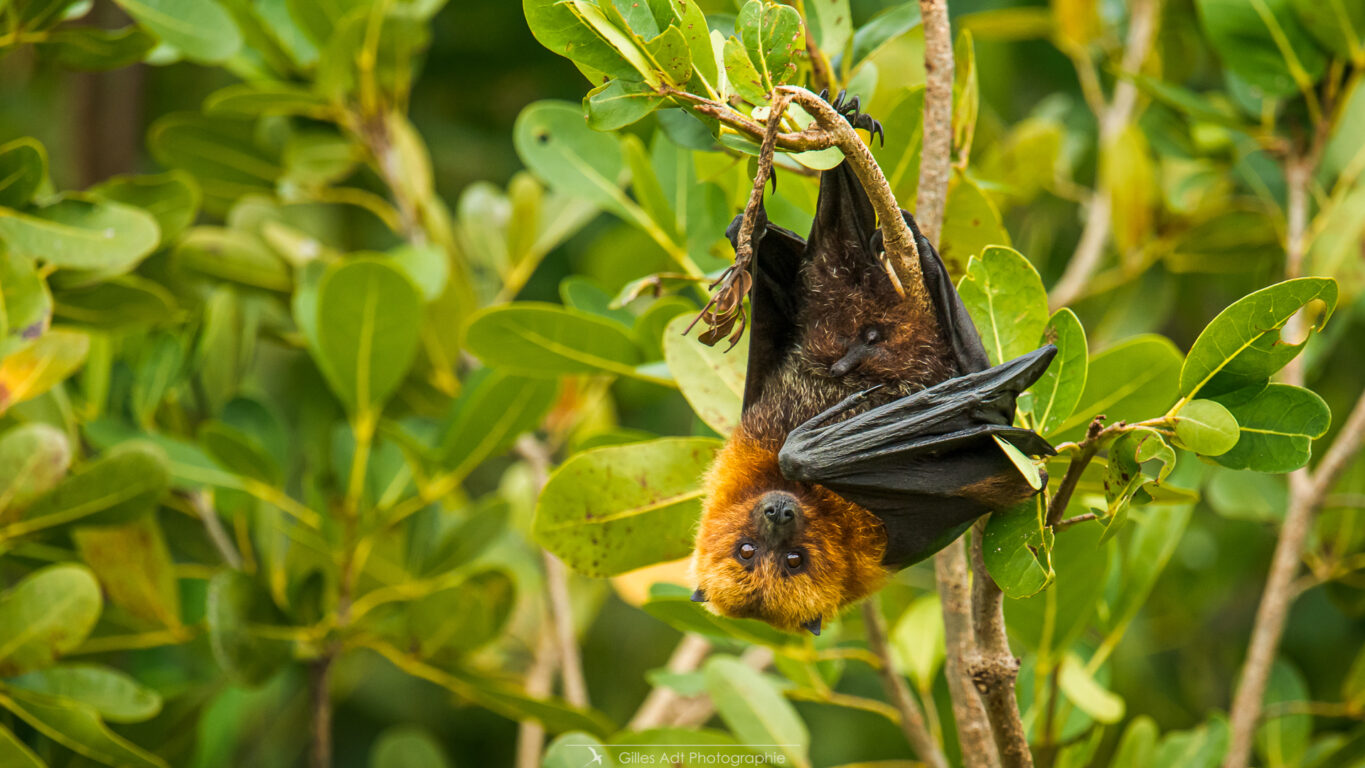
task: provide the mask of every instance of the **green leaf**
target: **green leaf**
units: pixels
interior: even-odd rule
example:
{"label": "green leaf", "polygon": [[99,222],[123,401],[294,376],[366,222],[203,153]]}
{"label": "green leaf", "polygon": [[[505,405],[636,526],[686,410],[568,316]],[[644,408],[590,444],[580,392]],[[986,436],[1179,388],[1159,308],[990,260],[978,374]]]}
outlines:
{"label": "green leaf", "polygon": [[1178,397],[1179,372],[1182,359],[1179,350],[1165,337],[1149,334],[1134,337],[1118,343],[1092,356],[1088,368],[1087,380],[1079,402],[1071,416],[1046,437],[1054,441],[1079,439],[1095,415],[1104,414],[1111,425],[1120,421],[1134,422],[1161,415]]}
{"label": "green leaf", "polygon": [[1362,647],[1342,682],[1342,699],[1350,711],[1358,713],[1365,710],[1365,647]]}
{"label": "green leaf", "polygon": [[92,664],[71,664],[51,667],[7,680],[5,684],[47,696],[76,701],[91,707],[105,720],[122,723],[142,722],[156,716],[161,711],[162,699],[158,693],[144,686],[122,671]]}
{"label": "green leaf", "polygon": [[983,538],[983,559],[992,578],[1007,596],[1017,599],[1037,594],[1051,583],[1054,575],[1051,558],[1053,531],[1045,526],[1041,504],[1035,498],[1009,509],[992,513],[988,521]]}
{"label": "green leaf", "polygon": [[1192,401],[1180,410],[1176,418],[1175,436],[1178,446],[1204,456],[1217,456],[1225,453],[1236,445],[1239,437],[1239,428],[1236,420],[1226,408],[1215,401],[1201,399]]}
{"label": "green leaf", "polygon": [[[622,137],[622,147],[631,175],[631,189],[636,200],[654,223],[674,242],[681,242],[678,232],[680,223],[674,212],[676,200],[670,201],[661,184],[642,142],[636,136],[628,134]],[[622,309],[613,315],[627,325],[631,324],[630,313]]]}
{"label": "green leaf", "polygon": [[777,745],[770,748],[778,750],[794,765],[809,768],[809,733],[795,709],[763,674],[736,658],[727,656],[714,656],[706,662],[704,669],[707,688],[721,718],[740,741],[752,744]]}
{"label": "green leaf", "polygon": [[639,74],[614,46],[601,36],[592,25],[584,21],[574,9],[574,5],[556,0],[522,0],[523,11],[527,24],[535,38],[547,49],[580,65],[603,73],[611,78],[633,80],[639,78]]}
{"label": "green leaf", "polygon": [[92,630],[101,613],[101,594],[94,575],[82,565],[63,564],[45,567],[27,576],[0,597],[0,677],[9,677],[50,666],[55,659],[79,646]]}
{"label": "green leaf", "polygon": [[390,727],[379,735],[371,752],[369,764],[370,768],[449,768],[450,764],[440,744],[431,734],[421,727],[410,725],[399,725]]}
{"label": "green leaf", "polygon": [[210,115],[256,116],[289,115],[321,119],[331,114],[333,106],[326,98],[306,88],[288,83],[267,81],[262,82],[234,84],[215,91],[204,99],[203,112]]}
{"label": "green leaf", "polygon": [[1206,35],[1228,68],[1250,84],[1270,96],[1291,96],[1298,92],[1300,78],[1307,87],[1317,81],[1326,69],[1327,57],[1300,23],[1291,6],[1293,0],[1196,0],[1200,21]]}
{"label": "green leaf", "polygon": [[1142,503],[1151,499],[1143,490],[1150,484],[1160,485],[1174,468],[1176,457],[1174,451],[1158,431],[1147,428],[1139,428],[1123,434],[1110,445],[1109,461],[1104,484],[1108,507],[1105,514],[1106,528],[1100,543],[1110,540],[1126,522],[1129,504],[1136,499]]}
{"label": "green leaf", "polygon": [[116,447],[64,479],[54,490],[34,503],[20,522],[10,526],[8,532],[13,535],[78,521],[88,525],[111,525],[125,522],[151,509],[169,485],[166,454],[152,443],[144,441],[128,441]]}
{"label": "green leaf", "polygon": [[23,137],[0,145],[0,207],[19,208],[27,205],[47,177],[47,157],[43,144],[30,137]]}
{"label": "green leaf", "polygon": [[832,57],[840,55],[853,35],[853,20],[849,0],[812,0],[806,4],[805,8],[810,29],[821,51]]}
{"label": "green leaf", "polygon": [[11,253],[0,240],[0,359],[47,331],[52,315],[52,297],[48,286],[33,259]]}
{"label": "green leaf", "polygon": [[459,654],[468,653],[495,640],[506,625],[516,601],[515,583],[508,574],[500,570],[485,570],[471,575],[452,588],[433,593],[413,602],[406,612],[410,647],[426,658],[443,651]]}
{"label": "green leaf", "polygon": [[224,214],[242,197],[254,194],[271,195],[282,172],[277,150],[265,148],[257,142],[256,119],[221,114],[210,116],[193,113],[173,113],[157,120],[148,131],[148,143],[154,157],[165,166],[184,170],[193,176],[202,190],[205,209],[212,213]]}
{"label": "green leaf", "polygon": [[569,732],[561,735],[546,747],[540,768],[581,768],[584,760],[596,768],[618,768],[619,764],[614,758],[618,751],[606,748],[597,738],[583,732]]}
{"label": "green leaf", "polygon": [[47,763],[43,762],[35,753],[10,730],[4,726],[0,726],[0,764],[10,768],[48,768]]}
{"label": "green leaf", "polygon": [[904,670],[921,691],[931,690],[938,672],[945,659],[945,637],[940,598],[933,593],[915,599],[906,609],[896,623],[890,634],[891,648],[899,663],[899,668]]}
{"label": "green leaf", "polygon": [[723,63],[727,79],[730,85],[741,98],[750,103],[759,105],[768,103],[768,91],[762,75],[751,60],[742,42],[732,36],[724,43],[723,54]]}
{"label": "green leaf", "polygon": [[310,350],[337,397],[354,413],[377,412],[405,377],[416,354],[419,341],[422,300],[418,289],[404,273],[386,261],[366,258],[337,263],[328,268],[318,285],[315,321],[317,344]]}
{"label": "green leaf", "polygon": [[261,636],[254,631],[255,626],[283,626],[287,621],[265,592],[245,573],[224,570],[216,575],[209,584],[206,616],[213,655],[230,677],[248,686],[259,686],[276,673],[291,657],[291,644],[287,641]]}
{"label": "green leaf", "polygon": [[82,364],[89,349],[89,336],[85,333],[64,329],[52,329],[34,341],[0,360],[0,415],[14,404],[38,397],[67,378]]}
{"label": "green leaf", "polygon": [[1250,400],[1240,403],[1224,402],[1240,427],[1241,435],[1233,448],[1214,458],[1219,464],[1235,469],[1249,469],[1261,472],[1288,472],[1306,465],[1310,458],[1312,441],[1326,433],[1331,421],[1331,413],[1326,403],[1315,392],[1295,386],[1272,383]]}
{"label": "green leaf", "polygon": [[541,101],[529,105],[519,114],[514,130],[514,142],[519,156],[529,169],[555,191],[585,199],[628,220],[633,206],[621,190],[620,183],[625,175],[625,163],[618,140],[614,136],[595,131],[586,124],[579,106],[561,102]]}
{"label": "green leaf", "polygon": [[0,208],[0,237],[5,240],[12,253],[67,269],[96,269],[106,272],[125,272],[130,270],[156,247],[160,239],[156,220],[143,211],[123,204],[76,196],[67,196],[50,205],[21,212]]}
{"label": "green leaf", "polygon": [[1365,50],[1365,5],[1344,0],[1291,0],[1291,5],[1298,19],[1310,34],[1320,43],[1340,59],[1358,59]]}
{"label": "green leaf", "polygon": [[1069,527],[1055,538],[1051,551],[1051,561],[1055,568],[1055,580],[1042,592],[1026,599],[1005,601],[1005,615],[1012,639],[1016,638],[1027,648],[1045,652],[1067,650],[1090,624],[1105,589],[1111,563],[1117,560],[1114,544],[1100,545],[1100,539],[1104,532],[1103,526],[1093,522],[1082,522]]}
{"label": "green leaf", "polygon": [[609,372],[631,377],[652,378],[638,373],[634,367],[640,361],[640,353],[629,333],[617,323],[586,313],[549,304],[519,302],[480,311],[472,317],[466,332],[465,343],[468,350],[489,365],[527,376],[552,377],[565,374]]}
{"label": "green leaf", "polygon": [[1214,397],[1247,387],[1260,385],[1299,353],[1307,339],[1295,343],[1281,339],[1280,331],[1293,315],[1312,302],[1321,301],[1326,307],[1311,330],[1321,330],[1334,309],[1337,298],[1337,282],[1330,278],[1300,278],[1279,283],[1257,291],[1233,303],[1211,321],[1195,341],[1181,370],[1180,389],[1187,398],[1195,396]]}
{"label": "green leaf", "polygon": [[696,339],[702,331],[699,324],[688,335],[683,334],[692,320],[689,313],[673,318],[665,329],[663,339],[664,354],[670,370],[682,393],[700,419],[721,435],[729,435],[738,427],[743,398],[747,365],[747,346],[726,352],[720,345],[708,347]]}
{"label": "green leaf", "polygon": [[1105,142],[1101,150],[1100,173],[1102,186],[1108,193],[1112,201],[1112,233],[1122,264],[1130,263],[1134,251],[1148,242],[1153,228],[1159,189],[1157,179],[1157,170],[1142,129],[1135,124],[1129,124],[1110,141]]}
{"label": "green leaf", "polygon": [[1047,296],[1038,272],[1025,257],[1008,247],[987,247],[979,257],[974,256],[969,260],[966,273],[957,287],[962,300],[979,332],[991,362],[996,365],[1012,360],[1037,348],[1037,341],[1043,334],[1048,321]]}
{"label": "green leaf", "polygon": [[720,442],[709,438],[669,438],[597,449],[574,455],[553,473],[537,501],[533,530],[536,540],[577,572],[593,576],[608,576],[688,555],[692,548],[694,527],[700,515],[702,490],[698,482],[719,448]]}
{"label": "green leaf", "polygon": [[1088,346],[1084,329],[1076,315],[1069,308],[1062,308],[1052,315],[1042,333],[1041,343],[1053,343],[1059,349],[1051,365],[1028,391],[1032,393],[1031,413],[1035,429],[1041,434],[1049,434],[1058,429],[1073,412],[1080,400],[1085,387],[1088,371]]}
{"label": "green leaf", "polygon": [[1124,586],[1120,597],[1112,609],[1114,632],[1121,633],[1146,602],[1159,577],[1178,547],[1192,515],[1192,504],[1144,508],[1141,514],[1135,516],[1133,531],[1124,554]]}
{"label": "green leaf", "polygon": [[96,761],[117,768],[168,768],[166,763],[156,756],[141,749],[109,730],[92,707],[71,701],[56,700],[12,688],[0,694],[0,706],[11,711],[17,717],[54,742]]}
{"label": "green leaf", "polygon": [[805,32],[801,17],[795,8],[767,0],[749,0],[740,10],[735,23],[735,30],[750,60],[761,77],[761,86],[765,93],[791,80],[797,72],[796,56],[805,50]]}
{"label": "green leaf", "polygon": [[1219,715],[1215,714],[1208,723],[1191,730],[1167,733],[1160,742],[1151,765],[1155,768],[1214,768],[1220,764],[1228,748],[1228,728],[1225,720]]}
{"label": "green leaf", "polygon": [[553,404],[559,388],[557,380],[525,377],[486,367],[472,375],[440,426],[435,457],[456,476],[463,477],[488,458],[506,450],[520,434],[535,430]]}
{"label": "green leaf", "polygon": [[584,99],[583,108],[591,128],[598,131],[613,131],[635,123],[663,105],[663,100],[647,84],[622,80],[612,80],[589,91]]}
{"label": "green leaf", "polygon": [[667,82],[679,87],[685,86],[691,78],[692,73],[691,52],[687,39],[678,27],[671,26],[640,46]]}
{"label": "green leaf", "polygon": [[76,528],[70,533],[81,558],[95,573],[108,600],[133,616],[155,626],[177,629],[181,626],[181,607],[179,590],[173,564],[160,524],[154,516],[148,515],[122,525]]}
{"label": "green leaf", "polygon": [[[1287,768],[1301,766],[1313,731],[1313,718],[1310,713],[1284,714],[1263,720],[1256,730],[1256,747],[1268,768]],[[1308,702],[1310,698],[1307,684],[1300,672],[1282,658],[1273,664],[1267,684],[1263,702],[1265,706],[1297,702]]]}
{"label": "green leaf", "polygon": [[88,71],[112,70],[132,65],[143,60],[157,44],[156,38],[137,26],[129,26],[119,29],[103,29],[92,26],[64,26],[53,31],[37,46],[41,57],[52,60],[69,69]]}
{"label": "green leaf", "polygon": [[444,537],[425,558],[419,572],[423,575],[432,575],[454,570],[474,560],[499,538],[507,528],[509,509],[507,502],[497,497],[486,496],[468,510],[466,518],[461,523],[452,527]]}
{"label": "green leaf", "polygon": [[1011,239],[1002,222],[1001,216],[996,206],[986,195],[975,181],[960,174],[955,174],[949,188],[939,251],[951,275],[965,272],[969,257],[983,253],[988,246],[1011,246]]}
{"label": "green leaf", "polygon": [[222,62],[236,54],[242,45],[242,36],[230,14],[213,0],[115,0],[131,17],[166,43],[176,48],[189,59],[208,64]]}
{"label": "green leaf", "polygon": [[182,170],[156,175],[127,175],[115,176],[91,188],[89,192],[93,197],[137,207],[152,215],[158,224],[162,245],[172,242],[195,220],[201,200],[199,189],[192,176]]}
{"label": "green leaf", "polygon": [[1087,670],[1079,658],[1073,653],[1066,653],[1059,670],[1059,686],[1068,699],[1089,716],[1102,723],[1111,724],[1121,721],[1125,710],[1124,699],[1100,685]]}
{"label": "green leaf", "polygon": [[123,275],[118,277],[83,288],[69,289],[59,292],[55,313],[58,317],[76,324],[91,326],[92,330],[118,328],[130,326],[162,324],[176,317],[178,309],[175,297],[163,285],[136,275]]}
{"label": "green leaf", "polygon": [[711,638],[734,639],[776,647],[786,646],[794,641],[795,636],[777,629],[766,623],[755,619],[736,619],[713,614],[691,599],[692,590],[678,585],[665,582],[657,582],[650,587],[650,596],[643,608],[646,613],[682,632],[694,632]]}
{"label": "green leaf", "polygon": [[13,521],[38,498],[56,486],[66,474],[71,462],[71,449],[65,434],[56,428],[38,421],[9,429],[0,438],[0,524]]}
{"label": "green leaf", "polygon": [[293,284],[291,271],[286,263],[255,236],[243,230],[215,227],[196,227],[185,234],[173,251],[173,257],[180,266],[191,271],[218,279],[273,291],[288,292]]}
{"label": "green leaf", "polygon": [[1125,730],[1108,768],[1145,768],[1152,765],[1159,733],[1157,726],[1150,716],[1140,715],[1132,720]]}
{"label": "green leaf", "polygon": [[[900,37],[922,23],[920,8],[917,3],[903,2],[883,10],[857,29],[853,36],[852,53],[850,67],[855,67],[891,41]],[[909,207],[903,197],[897,194],[897,198],[904,207]]]}
{"label": "green leaf", "polygon": [[[903,96],[891,107],[882,123],[887,132],[884,144],[874,143],[870,148],[886,177],[899,204],[908,210],[914,209],[917,197],[923,130],[924,88],[920,86],[903,92]],[[904,8],[914,7],[916,21],[919,13],[918,7],[907,3]]]}

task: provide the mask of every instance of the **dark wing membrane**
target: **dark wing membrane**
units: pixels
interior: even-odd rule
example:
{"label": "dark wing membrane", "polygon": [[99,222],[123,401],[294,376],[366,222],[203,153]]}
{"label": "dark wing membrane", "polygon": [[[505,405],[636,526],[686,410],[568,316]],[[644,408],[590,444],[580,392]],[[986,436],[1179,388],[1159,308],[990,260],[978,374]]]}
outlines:
{"label": "dark wing membrane", "polygon": [[1057,350],[1049,344],[1034,352],[998,366],[962,376],[839,421],[830,421],[868,395],[860,392],[791,431],[779,455],[782,473],[792,480],[822,484],[849,501],[869,509],[885,521],[889,540],[884,561],[890,565],[908,564],[933,552],[972,520],[990,510],[965,495],[975,485],[1017,470],[991,438],[996,435],[1030,455],[1049,455],[1055,452],[1044,439],[1030,430],[1011,426],[1016,397],[1044,372]]}
{"label": "dark wing membrane", "polygon": [[986,370],[989,366],[989,361],[978,332],[959,296],[940,256],[921,233],[911,215],[902,209],[902,215],[916,241],[924,284],[932,302],[944,337],[952,346],[958,361],[960,372],[964,374]]}
{"label": "dark wing membrane", "polygon": [[[764,209],[761,204],[757,209],[752,243],[754,256],[750,269],[753,280],[750,296],[752,321],[749,332],[749,350],[743,404],[745,410],[758,399],[768,376],[777,372],[784,356],[795,343],[797,320],[803,301],[800,269],[806,245],[804,240],[791,231],[769,223]],[[736,249],[743,215],[735,217],[725,233]]]}
{"label": "dark wing membrane", "polygon": [[812,259],[824,257],[839,264],[876,266],[878,253],[874,250],[873,236],[877,229],[876,213],[866,192],[846,160],[834,168],[821,173],[816,210],[809,237],[808,251]]}

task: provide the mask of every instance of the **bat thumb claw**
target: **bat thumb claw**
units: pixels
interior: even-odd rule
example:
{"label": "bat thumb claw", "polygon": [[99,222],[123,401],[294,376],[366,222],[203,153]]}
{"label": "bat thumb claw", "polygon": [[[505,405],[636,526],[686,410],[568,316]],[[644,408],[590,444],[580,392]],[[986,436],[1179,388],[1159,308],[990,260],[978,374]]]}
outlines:
{"label": "bat thumb claw", "polygon": [[703,590],[699,587],[691,594],[691,601],[700,603],[703,602],[707,602],[707,598]]}
{"label": "bat thumb claw", "polygon": [[821,632],[821,618],[818,617],[802,624],[801,627],[805,629],[815,636],[819,636]]}

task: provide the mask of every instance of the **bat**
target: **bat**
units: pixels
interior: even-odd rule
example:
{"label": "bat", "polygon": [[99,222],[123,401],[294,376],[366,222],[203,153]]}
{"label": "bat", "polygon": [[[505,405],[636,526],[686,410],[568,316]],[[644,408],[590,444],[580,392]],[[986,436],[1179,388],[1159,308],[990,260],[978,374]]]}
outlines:
{"label": "bat", "polygon": [[[1050,345],[991,368],[979,336],[941,260],[907,212],[901,212],[916,241],[926,302],[905,299],[896,291],[880,260],[881,234],[868,196],[846,161],[821,175],[817,209],[808,240],[769,222],[760,204],[751,244],[749,354],[740,423],[708,471],[692,566],[697,589],[692,598],[722,616],[761,619],[783,630],[820,632],[822,621],[880,588],[891,573],[942,550],[985,513],[1011,506],[1037,493],[995,440],[1004,440],[1029,456],[1053,455],[1054,449],[1034,431],[1013,426],[1016,396],[1040,377],[1057,351]],[[742,215],[726,231],[737,248]]]}

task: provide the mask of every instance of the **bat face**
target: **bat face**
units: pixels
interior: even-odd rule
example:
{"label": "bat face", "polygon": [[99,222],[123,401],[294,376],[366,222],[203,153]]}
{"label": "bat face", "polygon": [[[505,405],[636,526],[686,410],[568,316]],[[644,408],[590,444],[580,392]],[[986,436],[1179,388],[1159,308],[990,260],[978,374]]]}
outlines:
{"label": "bat face", "polygon": [[738,618],[756,618],[790,631],[805,628],[818,633],[821,620],[837,615],[842,608],[879,588],[888,574],[881,562],[886,543],[884,527],[878,518],[821,487],[793,483],[782,478],[775,450],[741,437],[731,441],[718,457],[707,480],[708,498],[699,533],[692,567],[698,583],[698,599],[705,599],[709,608],[718,614]]}

